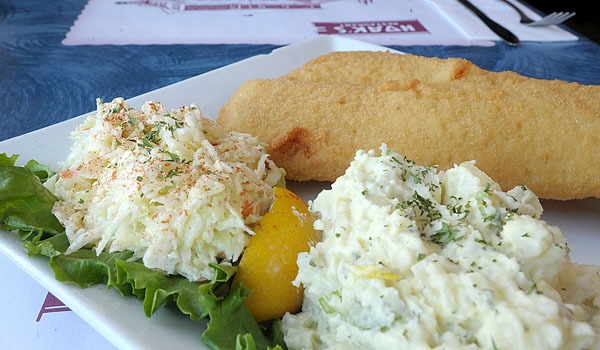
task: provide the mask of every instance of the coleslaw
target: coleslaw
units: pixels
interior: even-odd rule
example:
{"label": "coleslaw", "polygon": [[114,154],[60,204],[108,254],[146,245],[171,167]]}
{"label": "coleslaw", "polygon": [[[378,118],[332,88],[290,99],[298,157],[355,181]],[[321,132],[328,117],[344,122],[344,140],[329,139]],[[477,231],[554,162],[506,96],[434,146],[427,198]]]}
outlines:
{"label": "coleslaw", "polygon": [[72,134],[74,142],[70,155],[61,165],[56,175],[46,182],[46,187],[59,198],[52,211],[65,228],[70,244],[65,254],[69,254],[83,247],[93,247],[97,254],[103,252],[133,251],[132,259],[141,258],[147,267],[185,276],[191,281],[211,280],[214,272],[209,263],[231,263],[239,258],[252,232],[250,228],[268,209],[271,203],[273,186],[283,183],[285,172],[271,161],[264,151],[265,145],[251,135],[232,132],[226,133],[217,128],[213,121],[203,118],[199,108],[193,104],[169,112],[158,102],[145,102],[140,110],[132,109],[121,97],[107,103],[97,100],[97,112],[89,116]]}

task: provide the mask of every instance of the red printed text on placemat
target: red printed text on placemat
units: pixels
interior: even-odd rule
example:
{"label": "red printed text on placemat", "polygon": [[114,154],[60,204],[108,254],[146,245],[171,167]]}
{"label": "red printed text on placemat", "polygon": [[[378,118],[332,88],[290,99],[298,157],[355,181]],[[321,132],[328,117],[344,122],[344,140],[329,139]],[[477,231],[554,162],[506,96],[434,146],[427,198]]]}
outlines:
{"label": "red printed text on placemat", "polygon": [[392,20],[390,21],[372,21],[350,22],[314,22],[313,24],[319,34],[385,34],[404,33],[427,32],[429,31],[417,20]]}

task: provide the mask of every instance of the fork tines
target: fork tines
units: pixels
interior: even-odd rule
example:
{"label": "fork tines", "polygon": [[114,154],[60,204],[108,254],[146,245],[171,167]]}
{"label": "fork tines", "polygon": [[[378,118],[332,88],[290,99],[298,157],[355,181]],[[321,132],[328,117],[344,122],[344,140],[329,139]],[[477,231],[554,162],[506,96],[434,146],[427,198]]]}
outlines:
{"label": "fork tines", "polygon": [[577,13],[563,12],[555,12],[546,16],[539,20],[527,24],[525,25],[532,26],[547,26],[556,25],[561,23],[574,16]]}

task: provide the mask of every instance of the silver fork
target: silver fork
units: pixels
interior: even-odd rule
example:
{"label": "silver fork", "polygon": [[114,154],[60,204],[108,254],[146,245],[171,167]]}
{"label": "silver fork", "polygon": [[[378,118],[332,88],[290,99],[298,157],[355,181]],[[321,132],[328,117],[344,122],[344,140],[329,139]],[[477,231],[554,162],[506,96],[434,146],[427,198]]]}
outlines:
{"label": "silver fork", "polygon": [[556,25],[561,23],[574,16],[575,16],[575,13],[565,12],[554,12],[543,17],[537,20],[533,20],[523,13],[518,7],[508,0],[500,0],[513,8],[521,17],[520,22],[522,24],[535,27],[536,26],[547,26]]}

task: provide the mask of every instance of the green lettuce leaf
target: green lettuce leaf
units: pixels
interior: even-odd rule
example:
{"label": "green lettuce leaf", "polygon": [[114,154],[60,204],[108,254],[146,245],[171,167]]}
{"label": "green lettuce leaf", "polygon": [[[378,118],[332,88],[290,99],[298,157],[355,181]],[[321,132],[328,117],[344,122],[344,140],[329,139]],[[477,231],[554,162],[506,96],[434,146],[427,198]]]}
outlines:
{"label": "green lettuce leaf", "polygon": [[[210,319],[206,331],[202,334],[201,341],[211,349],[244,349],[248,350],[259,349],[286,349],[282,333],[279,329],[279,320],[274,321],[269,329],[263,331],[244,304],[245,301],[252,291],[243,286],[240,282],[229,294],[225,299],[209,312]],[[236,338],[231,336],[236,333]]]}
{"label": "green lettuce leaf", "polygon": [[[170,276],[163,272],[148,268],[140,261],[131,261],[133,253],[129,251],[108,253],[104,251],[97,255],[95,251],[88,249],[81,249],[68,255],[60,254],[53,254],[49,261],[49,265],[55,273],[55,278],[59,281],[67,283],[73,283],[83,288],[98,284],[105,284],[109,288],[115,288],[124,296],[132,295],[143,300],[143,308],[146,316],[150,317],[161,307],[175,303],[182,313],[186,314],[193,320],[200,320],[208,316],[208,311],[216,306],[219,300],[225,295],[223,291],[228,291],[228,282],[235,272],[235,268],[230,266],[213,265],[215,276],[211,281],[201,282],[192,282],[182,276],[174,275]],[[47,241],[42,241],[36,246],[31,242],[32,249],[48,250],[42,246]],[[227,284],[227,288],[221,288],[223,284]]]}
{"label": "green lettuce leaf", "polygon": [[45,239],[42,232],[35,235],[30,234],[26,236],[19,235],[19,238],[25,243],[23,243],[25,250],[30,257],[38,255],[45,256],[50,258],[54,256],[59,255],[65,252],[69,245],[69,242],[66,233],[63,232]]}
{"label": "green lettuce leaf", "polygon": [[211,281],[203,282],[191,282],[184,277],[175,275],[170,276],[146,267],[140,262],[127,261],[119,260],[117,264],[118,277],[116,282],[120,285],[129,284],[134,294],[139,298],[143,298],[143,306],[145,314],[149,317],[161,307],[174,302],[182,313],[186,314],[193,320],[199,320],[204,318],[208,315],[208,311],[216,306],[218,301],[221,297],[217,292],[221,285],[228,282],[235,271],[229,266],[214,264],[215,276]]}
{"label": "green lettuce leaf", "polygon": [[55,175],[55,171],[54,173],[48,166],[40,164],[40,163],[34,160],[29,160],[25,165],[24,167],[29,169],[39,178],[42,183],[44,183],[51,177]]}
{"label": "green lettuce leaf", "polygon": [[[57,199],[48,189],[44,187],[39,174],[45,182],[49,173],[42,170],[44,168],[36,162],[29,162],[29,167],[13,166],[19,155],[9,157],[3,152],[0,156],[0,229],[8,231],[18,230],[23,238],[28,238],[31,234],[42,233],[46,236],[52,236],[64,231],[63,227],[51,212],[51,208]],[[32,167],[36,172],[32,171]]]}
{"label": "green lettuce leaf", "polygon": [[134,253],[129,251],[111,253],[103,252],[97,255],[95,251],[87,249],[81,249],[66,255],[62,254],[54,256],[50,258],[49,265],[55,273],[55,277],[58,281],[77,284],[80,288],[84,288],[98,284],[105,284],[109,286],[117,285],[117,274],[116,261],[130,259]]}
{"label": "green lettuce leaf", "polygon": [[19,157],[19,155],[17,154],[13,154],[13,155],[9,157],[6,153],[2,153],[1,155],[0,153],[0,166],[6,167],[15,166],[16,162]]}

